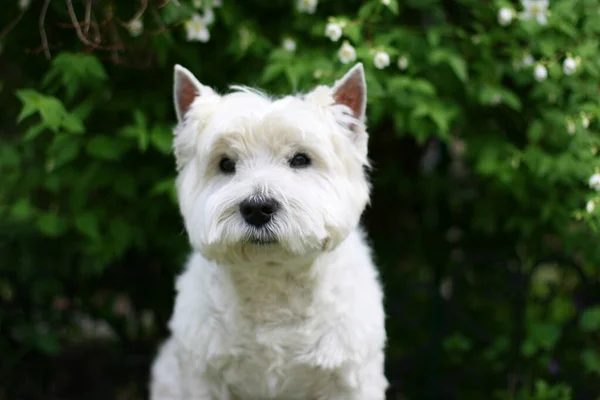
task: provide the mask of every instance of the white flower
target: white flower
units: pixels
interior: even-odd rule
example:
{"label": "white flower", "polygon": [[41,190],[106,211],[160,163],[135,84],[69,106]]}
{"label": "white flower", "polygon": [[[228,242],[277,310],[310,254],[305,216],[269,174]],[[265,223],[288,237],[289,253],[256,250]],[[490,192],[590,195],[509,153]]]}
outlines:
{"label": "white flower", "polygon": [[212,0],[212,4],[214,8],[217,8],[222,6],[222,0]]}
{"label": "white flower", "polygon": [[131,36],[136,37],[140,35],[142,33],[143,29],[143,24],[142,20],[138,19],[137,19],[130,21],[127,27]]}
{"label": "white flower", "polygon": [[285,38],[287,39],[284,39],[282,45],[285,50],[289,52],[295,52],[296,48],[296,43],[293,39],[289,38]]}
{"label": "white flower", "polygon": [[570,136],[574,135],[576,131],[576,127],[575,123],[572,120],[568,120],[567,123],[567,131]]}
{"label": "white flower", "polygon": [[577,64],[576,60],[570,57],[567,57],[563,62],[563,66],[562,64],[564,74],[566,75],[570,75],[574,74],[577,68]]}
{"label": "white flower", "polygon": [[298,11],[310,14],[314,14],[317,6],[318,0],[298,0],[297,5],[297,7]]}
{"label": "white flower", "polygon": [[388,54],[388,53],[382,51],[375,53],[374,60],[374,65],[379,69],[383,69],[390,65],[390,58]]}
{"label": "white flower", "polygon": [[404,71],[405,70],[407,69],[409,62],[406,56],[403,56],[398,59],[398,63],[397,64],[399,69]]}
{"label": "white flower", "polygon": [[211,8],[207,8],[204,10],[204,14],[202,17],[207,25],[209,25],[213,23],[214,21],[214,12]]}
{"label": "white flower", "polygon": [[210,38],[210,33],[207,27],[207,24],[204,18],[197,14],[194,14],[191,19],[185,22],[185,26],[187,33],[187,41],[193,41],[208,42]]}
{"label": "white flower", "polygon": [[513,16],[513,12],[511,9],[505,8],[501,8],[498,13],[497,20],[498,18],[498,22],[502,27],[507,26],[512,22]]}
{"label": "white flower", "polygon": [[331,41],[335,42],[339,40],[341,38],[342,34],[342,29],[340,25],[336,23],[329,23],[326,27],[325,32],[325,36],[329,38]]}
{"label": "white flower", "polygon": [[349,42],[344,42],[344,43],[340,48],[338,52],[338,55],[340,60],[343,64],[347,64],[356,60],[356,51],[353,46],[348,43]]}
{"label": "white flower", "polygon": [[537,64],[534,70],[534,75],[535,79],[539,82],[543,81],[547,78],[548,74],[548,72],[546,68],[541,64]]}
{"label": "white flower", "polygon": [[582,126],[587,129],[589,127],[590,121],[588,117],[584,115],[582,117]]}
{"label": "white flower", "polygon": [[25,9],[29,8],[31,1],[32,0],[19,0],[18,5],[21,10],[25,10]]}
{"label": "white flower", "polygon": [[526,53],[528,54],[525,54],[522,60],[522,66],[524,67],[528,67],[534,64],[535,60],[531,54],[530,53]]}
{"label": "white flower", "polygon": [[586,210],[588,213],[592,213],[593,212],[595,208],[595,204],[594,201],[590,200],[586,203]]}
{"label": "white flower", "polygon": [[522,0],[522,4],[525,9],[521,17],[526,20],[536,19],[539,24],[543,25],[547,24],[547,15],[549,3],[549,0]]}
{"label": "white flower", "polygon": [[600,175],[599,173],[595,173],[589,178],[589,182],[588,183],[590,188],[591,188],[597,191],[600,191]]}
{"label": "white flower", "polygon": [[384,5],[389,6],[391,1],[392,0],[381,0],[381,3]]}

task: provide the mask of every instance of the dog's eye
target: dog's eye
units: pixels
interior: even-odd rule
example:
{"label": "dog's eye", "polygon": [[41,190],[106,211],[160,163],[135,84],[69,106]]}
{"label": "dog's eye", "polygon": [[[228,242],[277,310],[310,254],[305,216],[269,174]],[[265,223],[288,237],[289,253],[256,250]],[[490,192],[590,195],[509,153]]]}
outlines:
{"label": "dog's eye", "polygon": [[227,157],[223,157],[220,161],[219,165],[219,169],[224,173],[230,174],[235,172],[235,165],[236,167],[235,161]]}
{"label": "dog's eye", "polygon": [[310,159],[306,154],[302,153],[298,153],[294,155],[294,156],[290,161],[290,166],[293,168],[303,168],[308,166],[312,163]]}

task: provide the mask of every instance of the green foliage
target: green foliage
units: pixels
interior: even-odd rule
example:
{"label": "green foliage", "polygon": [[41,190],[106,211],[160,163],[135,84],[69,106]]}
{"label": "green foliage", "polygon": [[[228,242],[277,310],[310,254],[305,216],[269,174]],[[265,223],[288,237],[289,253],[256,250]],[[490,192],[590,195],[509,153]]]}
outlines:
{"label": "green foliage", "polygon": [[[555,400],[598,398],[600,371],[600,175],[599,150],[600,6],[599,0],[550,0],[546,25],[527,17],[524,2],[460,0],[448,2],[417,0],[319,1],[314,13],[298,4],[307,2],[224,1],[221,7],[208,0],[148,1],[144,10],[135,2],[91,2],[91,26],[75,33],[65,2],[51,2],[43,26],[49,45],[40,47],[40,10],[32,5],[21,14],[15,1],[0,17],[0,198],[0,398],[73,398],[63,393],[41,394],[32,387],[53,388],[52,368],[39,368],[90,336],[90,320],[102,325],[91,330],[109,332],[122,358],[139,350],[147,366],[165,331],[173,300],[173,280],[189,250],[175,200],[172,130],[175,120],[171,98],[173,65],[178,62],[193,71],[202,82],[221,90],[234,83],[258,86],[276,95],[332,83],[358,61],[364,63],[368,88],[368,119],[374,190],[373,202],[365,217],[385,284],[389,340],[387,373],[392,383],[390,399],[401,390],[409,398],[485,398]],[[195,14],[204,15],[207,32],[190,32],[197,37],[210,33],[207,42],[188,40],[187,21]],[[137,398],[145,398],[146,376],[137,378]],[[341,38],[325,36],[327,24],[339,25]],[[85,21],[85,5],[74,1],[78,21]],[[342,53],[342,46],[352,46],[350,53]]]}

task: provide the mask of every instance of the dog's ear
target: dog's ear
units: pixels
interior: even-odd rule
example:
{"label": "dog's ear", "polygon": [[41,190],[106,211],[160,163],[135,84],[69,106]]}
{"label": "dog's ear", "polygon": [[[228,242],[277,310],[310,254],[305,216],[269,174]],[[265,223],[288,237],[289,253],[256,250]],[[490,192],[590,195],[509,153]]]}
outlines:
{"label": "dog's ear", "polygon": [[210,88],[201,84],[190,71],[180,65],[176,64],[174,70],[174,90],[173,94],[174,98],[174,104],[178,122],[181,122],[193,102],[197,96],[204,95],[213,92]]}
{"label": "dog's ear", "polygon": [[358,63],[353,67],[339,80],[333,85],[333,97],[336,104],[343,104],[350,108],[352,112],[352,116],[361,122],[364,122],[366,109],[367,95],[366,82],[362,63]]}

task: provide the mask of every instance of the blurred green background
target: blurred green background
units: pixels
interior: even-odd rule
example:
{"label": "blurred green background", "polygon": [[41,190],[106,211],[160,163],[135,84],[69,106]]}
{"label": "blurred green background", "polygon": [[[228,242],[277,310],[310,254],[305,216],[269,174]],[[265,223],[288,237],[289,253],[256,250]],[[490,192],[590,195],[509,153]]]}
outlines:
{"label": "blurred green background", "polygon": [[374,193],[363,221],[371,237],[386,292],[388,347],[385,371],[391,383],[388,399],[533,399],[537,400],[600,399],[600,333],[599,158],[600,1],[596,0],[366,0],[221,0],[2,0],[0,28],[0,399],[147,399],[148,368],[159,342],[164,339],[173,301],[175,276],[181,269],[189,248],[174,196],[172,73],[175,62],[189,68],[201,82],[224,92],[230,84],[254,85],[276,95],[307,90],[318,84],[331,84],[359,60],[365,64],[369,92],[368,117]]}

